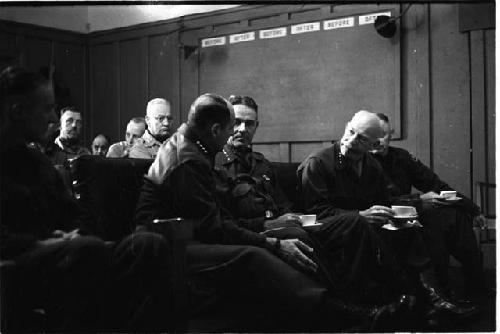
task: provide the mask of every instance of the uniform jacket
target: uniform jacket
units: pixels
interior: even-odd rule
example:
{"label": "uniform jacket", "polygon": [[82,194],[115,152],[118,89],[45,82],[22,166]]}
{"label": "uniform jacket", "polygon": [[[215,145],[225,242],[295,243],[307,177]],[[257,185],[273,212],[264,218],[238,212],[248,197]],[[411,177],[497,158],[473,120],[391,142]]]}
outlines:
{"label": "uniform jacket", "polygon": [[[263,154],[255,152],[248,148],[237,150],[230,145],[226,145],[223,150],[216,155],[215,164],[216,168],[225,170],[231,180],[236,180],[241,175],[250,175],[259,185],[259,190],[268,195],[272,202],[269,208],[273,210],[272,214],[274,218],[290,211],[291,203],[286,197],[278,184],[276,171],[271,162],[265,158]],[[254,217],[258,215],[249,215]]]}
{"label": "uniform jacket", "polygon": [[59,174],[46,156],[36,149],[25,146],[2,147],[1,158],[2,163],[0,184],[1,188],[1,241],[3,258],[13,256],[22,252],[32,245],[37,240],[48,238],[55,229],[69,231],[75,228],[79,228],[88,233],[95,234],[100,234],[85,211],[79,205],[73,197],[69,195]]}
{"label": "uniform jacket", "polygon": [[211,154],[203,147],[192,133],[191,134],[184,124],[173,136],[160,147],[156,158],[149,170],[139,197],[135,218],[136,224],[146,224],[154,218],[166,218],[181,217],[194,221],[194,238],[199,241],[209,243],[252,245],[264,247],[266,238],[262,235],[240,227],[234,219],[223,219],[222,208],[217,194],[216,183],[217,173],[214,169],[214,163],[215,153]]}
{"label": "uniform jacket", "polygon": [[138,139],[132,147],[129,152],[129,158],[149,159],[153,159],[155,158],[160,147],[162,143],[153,137],[147,129],[141,138]]}
{"label": "uniform jacket", "polygon": [[67,161],[75,158],[82,155],[90,155],[91,151],[87,148],[79,144],[75,145],[68,145],[59,137],[57,137],[54,142],[59,148],[59,150],[54,150],[52,155],[48,155],[54,165],[64,165]]}
{"label": "uniform jacket", "polygon": [[[410,194],[412,190],[412,186],[424,193],[431,191],[438,193],[443,190],[453,190],[450,186],[439,178],[430,168],[425,165],[418,159],[407,151],[401,148],[389,147],[387,155],[374,155],[381,165],[385,173],[388,180],[388,188],[391,196],[396,197]],[[473,214],[479,214],[479,207],[461,193],[459,196],[463,198],[462,202],[457,204]]]}
{"label": "uniform jacket", "polygon": [[298,169],[299,187],[300,196],[303,203],[303,207],[307,213],[317,214],[319,219],[351,211],[363,210],[375,205],[389,205],[389,196],[384,175],[379,163],[368,153],[363,158],[363,164],[361,177],[359,177],[348,161],[341,155],[339,142],[335,142],[331,147],[325,148],[313,153],[302,162]]}

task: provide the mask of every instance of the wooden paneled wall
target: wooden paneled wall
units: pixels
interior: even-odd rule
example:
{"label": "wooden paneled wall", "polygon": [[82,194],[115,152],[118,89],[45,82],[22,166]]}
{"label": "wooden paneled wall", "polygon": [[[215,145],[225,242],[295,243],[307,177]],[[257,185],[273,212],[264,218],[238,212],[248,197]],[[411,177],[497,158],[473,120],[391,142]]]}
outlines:
{"label": "wooden paneled wall", "polygon": [[[287,25],[296,20],[311,21],[332,13],[338,14],[376,10],[381,7],[375,4],[323,5],[275,5],[243,6],[213,13],[195,15],[178,19],[89,34],[83,46],[81,36],[74,36],[61,41],[32,34],[15,32],[9,24],[1,23],[8,31],[0,33],[0,54],[9,53],[14,45],[24,64],[37,67],[52,58],[63,57],[64,81],[71,85],[77,105],[86,111],[86,134],[106,133],[114,140],[121,140],[129,117],[144,115],[147,100],[156,97],[164,97],[172,103],[177,125],[186,119],[190,103],[199,93],[197,51],[189,55],[182,46],[197,46],[201,35],[240,29],[243,25],[255,30],[271,25]],[[434,169],[442,178],[460,191],[475,197],[477,181],[495,183],[495,139],[494,117],[495,67],[494,28],[482,27],[459,31],[459,4],[413,4],[400,22],[401,44],[401,137],[393,145],[405,148]],[[314,142],[305,136],[286,142],[260,143],[254,147],[274,161],[301,161],[313,150],[329,145],[330,141]],[[52,31],[46,36],[58,36],[63,33]]]}
{"label": "wooden paneled wall", "polygon": [[[86,61],[87,39],[85,35],[53,29],[4,21],[0,21],[0,68],[2,69],[10,65],[19,65],[34,71],[39,71],[43,68],[48,69],[53,63],[55,67],[54,79],[57,85],[56,92],[60,104],[71,105],[82,111],[84,119],[88,116],[86,83],[87,67]],[[88,143],[89,133],[87,126],[84,132],[84,139]]]}

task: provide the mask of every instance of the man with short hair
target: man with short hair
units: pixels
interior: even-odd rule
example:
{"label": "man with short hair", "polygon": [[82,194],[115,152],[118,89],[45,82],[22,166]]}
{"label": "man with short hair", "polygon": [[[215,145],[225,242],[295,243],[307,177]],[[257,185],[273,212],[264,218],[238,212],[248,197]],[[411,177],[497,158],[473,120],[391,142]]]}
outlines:
{"label": "man with short hair", "polygon": [[[468,317],[477,311],[470,307],[457,305],[446,299],[434,288],[435,284],[432,280],[433,273],[422,237],[416,227],[401,231],[378,230],[378,226],[387,222],[396,215],[391,208],[389,195],[384,174],[379,164],[369,152],[378,145],[378,140],[384,135],[379,119],[375,113],[363,110],[356,113],[347,124],[342,138],[331,146],[313,153],[302,162],[298,169],[299,189],[306,212],[316,214],[319,218],[347,214],[359,216],[355,231],[351,225],[335,221],[322,227],[322,232],[315,235],[324,243],[331,245],[343,245],[340,249],[348,249],[352,247],[359,249],[365,249],[382,259],[392,253],[397,259],[402,268],[414,282],[417,294],[429,304],[430,312],[446,313],[459,317]],[[358,257],[353,261],[344,265],[351,270],[351,277],[362,276],[367,269],[360,261],[364,257]],[[374,231],[380,231],[383,240],[378,242]],[[365,235],[361,244],[358,235]],[[339,260],[344,261],[344,250]],[[389,253],[383,251],[388,245]],[[372,244],[363,240],[374,240]]]}
{"label": "man with short hair", "polygon": [[216,277],[225,290],[234,294],[244,291],[246,295],[240,301],[259,300],[262,306],[260,312],[288,317],[287,321],[310,320],[309,327],[315,322],[312,317],[325,321],[333,316],[333,324],[345,318],[356,321],[376,322],[382,319],[392,318],[406,306],[405,298],[395,304],[366,309],[347,304],[329,297],[324,286],[292,267],[292,265],[314,274],[317,266],[309,257],[313,249],[296,239],[279,240],[239,227],[235,220],[222,218],[221,207],[217,200],[216,183],[218,172],[214,170],[214,159],[232,133],[235,119],[233,107],[227,100],[215,94],[204,94],[197,98],[191,106],[188,119],[166,143],[160,147],[156,158],[149,170],[139,198],[135,220],[140,225],[146,224],[156,218],[182,217],[193,222],[195,242],[187,247],[188,268],[194,273],[213,267],[223,269]]}
{"label": "man with short hair", "polygon": [[[94,231],[94,227],[80,208],[64,189],[62,181],[46,156],[36,149],[27,147],[28,142],[41,142],[47,133],[49,123],[57,123],[54,109],[54,97],[51,84],[42,76],[14,67],[9,67],[0,73],[0,103],[1,120],[0,135],[2,168],[1,169],[1,223],[2,237],[1,260],[14,261],[22,274],[16,283],[21,284],[31,303],[40,302],[48,289],[52,289],[50,303],[41,307],[50,314],[61,316],[59,331],[81,329],[90,330],[98,317],[98,304],[106,266],[107,251],[104,244],[100,239],[84,235]],[[11,314],[16,318],[23,314]],[[93,325],[86,322],[94,321]]]}
{"label": "man with short hair", "polygon": [[[291,204],[279,186],[277,179],[276,171],[270,162],[261,153],[253,151],[251,147],[253,138],[259,125],[258,116],[258,107],[254,99],[248,96],[232,96],[228,100],[233,105],[235,116],[234,134],[229,139],[223,150],[216,155],[215,167],[227,171],[231,183],[235,184],[231,191],[230,207],[237,218],[253,218],[260,217],[269,219],[278,217],[289,212]],[[248,227],[260,232],[262,228],[260,221],[253,221]]]}
{"label": "man with short hair", "polygon": [[81,144],[82,118],[80,111],[73,107],[64,107],[60,113],[60,133],[54,142],[58,145],[61,150],[61,154],[57,154],[53,163],[56,165],[63,164],[67,161],[82,155],[89,155],[92,153],[88,149]]}
{"label": "man with short hair", "polygon": [[385,135],[380,138],[380,146],[372,152],[381,165],[388,180],[388,189],[392,197],[397,198],[410,195],[412,186],[425,193],[420,196],[424,201],[424,209],[420,219],[425,228],[427,244],[440,285],[454,293],[449,286],[448,268],[450,254],[459,260],[463,266],[468,288],[482,287],[482,274],[480,254],[472,227],[475,221],[481,226],[484,222],[484,218],[480,213],[480,208],[462,194],[459,194],[460,200],[451,204],[442,198],[439,193],[444,190],[453,190],[448,184],[444,182],[428,167],[404,149],[390,146],[393,130],[390,125],[389,118],[384,114],[379,113],[378,116]]}
{"label": "man with short hair", "polygon": [[162,98],[155,98],[148,102],[145,119],[147,126],[147,128],[142,137],[134,144],[130,150],[129,154],[129,158],[154,159],[156,156],[159,148],[172,134],[172,126],[173,116],[171,110],[171,103]]}
{"label": "man with short hair", "polygon": [[121,158],[128,157],[129,155],[130,148],[134,145],[136,141],[142,137],[145,132],[146,128],[146,123],[143,117],[133,117],[127,125],[125,136],[125,141],[121,141],[113,144],[109,147],[106,157]]}
{"label": "man with short hair", "polygon": [[[0,73],[0,225],[2,272],[1,282],[9,293],[21,290],[22,294],[13,296],[9,299],[2,297],[2,332],[100,332],[163,331],[167,329],[166,323],[169,302],[168,279],[168,248],[166,240],[158,234],[144,232],[134,233],[115,245],[107,245],[97,236],[102,236],[102,230],[74,198],[65,191],[63,182],[48,158],[37,149],[29,147],[27,143],[43,141],[48,132],[48,124],[57,122],[54,106],[54,95],[51,83],[40,75],[15,67],[9,67]],[[15,281],[6,277],[9,263],[14,263]],[[32,323],[34,310],[44,315],[43,322]],[[5,308],[7,322],[3,317]]]}
{"label": "man with short hair", "polygon": [[106,135],[102,134],[98,134],[94,139],[91,146],[92,151],[92,155],[106,156],[108,150],[109,144],[109,139]]}

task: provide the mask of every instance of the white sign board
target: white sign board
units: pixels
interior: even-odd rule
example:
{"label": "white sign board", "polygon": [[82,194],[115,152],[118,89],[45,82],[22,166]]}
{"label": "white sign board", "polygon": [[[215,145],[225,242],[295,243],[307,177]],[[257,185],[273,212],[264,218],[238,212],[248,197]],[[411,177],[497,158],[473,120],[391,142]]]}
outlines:
{"label": "white sign board", "polygon": [[326,30],[339,29],[337,28],[353,27],[354,25],[354,17],[347,17],[345,18],[337,19],[324,21],[323,24],[323,29]]}
{"label": "white sign board", "polygon": [[291,26],[291,34],[297,34],[315,31],[319,31],[320,29],[320,22],[313,22],[311,23],[305,23]]}
{"label": "white sign board", "polygon": [[376,13],[359,16],[359,25],[372,24],[374,23],[378,15],[379,16],[383,16],[383,15],[391,17],[391,12],[382,12],[380,13]]}
{"label": "white sign board", "polygon": [[249,32],[240,34],[236,34],[230,35],[229,39],[229,43],[232,44],[242,42],[251,41],[255,40],[255,32],[251,31],[253,32]]}
{"label": "white sign board", "polygon": [[226,37],[224,36],[222,37],[211,38],[203,39],[202,42],[202,47],[208,47],[221,45],[225,45],[226,41]]}
{"label": "white sign board", "polygon": [[286,27],[282,27],[273,29],[265,30],[260,30],[259,33],[259,38],[262,39],[275,38],[282,37],[286,36],[287,32]]}

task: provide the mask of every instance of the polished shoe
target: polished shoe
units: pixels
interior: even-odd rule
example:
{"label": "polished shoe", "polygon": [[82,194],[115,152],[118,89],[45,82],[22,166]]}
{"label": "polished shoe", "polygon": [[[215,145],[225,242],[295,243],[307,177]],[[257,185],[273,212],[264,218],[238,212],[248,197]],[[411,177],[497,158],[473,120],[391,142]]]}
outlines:
{"label": "polished shoe", "polygon": [[465,305],[467,306],[474,305],[473,301],[469,299],[459,295],[454,289],[448,289],[445,294],[448,300],[450,300],[460,305]]}
{"label": "polished shoe", "polygon": [[[367,330],[371,332],[390,331],[400,331],[404,329],[408,330],[407,326],[411,324],[410,317],[412,316],[416,303],[416,297],[409,295],[400,295],[396,301],[392,303],[375,307],[372,311],[370,319],[371,324]],[[407,328],[402,328],[403,326]]]}
{"label": "polished shoe", "polygon": [[335,314],[337,321],[343,320],[346,327],[350,327],[349,331],[358,332],[376,332],[401,330],[401,327],[408,318],[408,314],[412,313],[416,298],[408,295],[400,295],[395,302],[389,304],[378,306],[374,306],[370,307],[357,305],[337,299],[329,298],[325,307],[324,311]]}
{"label": "polished shoe", "polygon": [[479,312],[478,308],[472,304],[461,304],[457,302],[454,302],[446,298],[438,292],[435,288],[431,287],[424,283],[424,287],[426,288],[427,296],[427,300],[431,306],[427,314],[429,316],[434,315],[447,315],[452,317],[456,319],[464,319],[469,318],[478,314]]}

